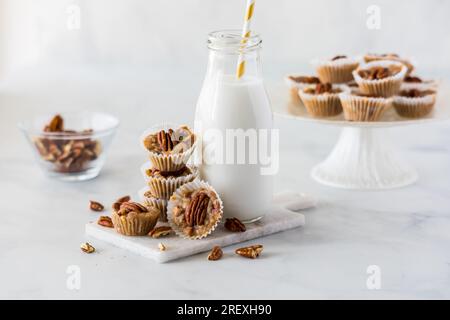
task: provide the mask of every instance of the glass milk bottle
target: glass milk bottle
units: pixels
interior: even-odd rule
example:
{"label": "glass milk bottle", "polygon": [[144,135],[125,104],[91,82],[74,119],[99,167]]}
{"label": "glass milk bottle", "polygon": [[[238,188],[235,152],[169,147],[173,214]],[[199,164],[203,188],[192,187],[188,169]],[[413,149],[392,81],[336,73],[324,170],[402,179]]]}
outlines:
{"label": "glass milk bottle", "polygon": [[[200,141],[197,156],[202,179],[208,181],[216,190],[224,201],[224,217],[235,217],[244,222],[252,222],[258,220],[270,211],[273,193],[273,173],[268,162],[272,159],[270,153],[276,151],[271,148],[272,114],[268,97],[263,84],[260,56],[261,40],[258,35],[253,35],[248,39],[246,47],[242,48],[240,31],[226,30],[211,33],[208,38],[209,58],[206,75],[197,105],[195,123],[195,129]],[[241,79],[236,76],[238,59],[242,53],[245,61],[245,71]]]}

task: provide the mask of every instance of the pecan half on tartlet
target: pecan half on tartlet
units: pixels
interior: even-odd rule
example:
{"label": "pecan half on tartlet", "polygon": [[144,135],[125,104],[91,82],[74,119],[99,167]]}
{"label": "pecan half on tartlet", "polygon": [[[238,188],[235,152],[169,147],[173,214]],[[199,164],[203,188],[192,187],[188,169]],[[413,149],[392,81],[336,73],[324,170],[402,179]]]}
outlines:
{"label": "pecan half on tartlet", "polygon": [[339,55],[329,59],[312,61],[316,67],[316,71],[320,80],[322,83],[343,84],[352,81],[353,77],[352,73],[359,65],[358,59],[349,57],[344,55]]}
{"label": "pecan half on tartlet", "polygon": [[407,71],[406,74],[408,75],[412,73],[412,72],[415,68],[414,66],[408,59],[402,58],[397,54],[393,53],[388,53],[386,54],[365,54],[364,59],[365,63],[369,63],[375,61],[395,61],[399,62],[403,64],[407,67]]}
{"label": "pecan half on tartlet", "polygon": [[407,70],[406,66],[399,62],[393,61],[374,61],[360,67],[352,73],[355,79],[358,84],[359,88],[363,94],[388,98],[393,96],[399,92]]}
{"label": "pecan half on tartlet", "polygon": [[155,168],[167,172],[180,170],[185,166],[194,150],[196,140],[196,136],[188,126],[181,126],[176,129],[170,128],[166,128],[155,131],[151,130],[146,130],[143,135],[141,140],[144,147],[149,153],[150,160]]}
{"label": "pecan half on tartlet", "polygon": [[344,112],[344,116],[346,120],[351,121],[359,121],[363,122],[374,121],[378,121],[386,111],[391,107],[392,103],[392,98],[386,98],[373,96],[361,93],[360,91],[356,89],[351,92],[343,93],[339,95],[342,105]]}
{"label": "pecan half on tartlet", "polygon": [[286,83],[289,88],[290,92],[291,101],[297,104],[302,104],[301,100],[298,93],[299,90],[302,89],[307,86],[320,83],[320,81],[318,77],[312,76],[290,75],[285,78]]}
{"label": "pecan half on tartlet", "polygon": [[339,115],[342,111],[342,108],[339,96],[340,93],[345,92],[349,90],[347,86],[343,85],[333,85],[328,83],[326,84],[319,84],[307,87],[301,90],[299,90],[299,94],[309,114],[314,117],[327,117]]}
{"label": "pecan half on tartlet", "polygon": [[153,229],[157,222],[160,212],[157,208],[152,207],[148,207],[136,202],[124,202],[120,203],[116,203],[113,207],[112,219],[115,230],[121,234],[129,236],[143,236],[148,234]]}
{"label": "pecan half on tartlet", "polygon": [[412,89],[410,90],[405,90],[401,91],[398,95],[394,97],[393,104],[396,111],[400,116],[410,118],[419,118],[424,117],[430,114],[435,106],[436,100],[436,91],[432,90],[426,90]]}
{"label": "pecan half on tartlet", "polygon": [[184,238],[191,239],[200,239],[209,235],[216,227],[222,218],[223,212],[223,205],[221,200],[216,191],[207,183],[203,181],[196,180],[180,187],[170,198],[167,211],[169,223],[175,233]]}
{"label": "pecan half on tartlet", "polygon": [[186,166],[176,171],[168,172],[162,171],[151,166],[144,165],[144,172],[147,179],[147,183],[149,187],[149,191],[152,197],[160,199],[164,199],[168,200],[175,190],[184,184],[192,181],[198,177],[198,170],[193,166]]}

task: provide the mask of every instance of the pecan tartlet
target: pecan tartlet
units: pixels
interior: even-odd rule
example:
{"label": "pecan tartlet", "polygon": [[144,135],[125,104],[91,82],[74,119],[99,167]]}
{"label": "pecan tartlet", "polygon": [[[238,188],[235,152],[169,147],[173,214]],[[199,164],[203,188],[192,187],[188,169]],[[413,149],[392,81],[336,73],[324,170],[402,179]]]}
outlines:
{"label": "pecan tartlet", "polygon": [[113,205],[112,221],[115,229],[118,233],[129,236],[143,236],[148,234],[153,229],[157,222],[160,212],[157,208],[151,207],[147,207],[139,203],[130,201],[120,203],[118,202]]}
{"label": "pecan tartlet", "polygon": [[436,100],[436,91],[432,90],[426,90],[412,89],[410,90],[405,90],[401,91],[398,95],[394,97],[393,104],[395,109],[400,116],[410,118],[419,118],[424,117],[430,114],[435,106]]}
{"label": "pecan tartlet", "polygon": [[165,172],[178,171],[184,167],[192,154],[194,150],[196,140],[196,136],[188,126],[181,126],[176,129],[171,128],[167,128],[155,131],[150,129],[143,133],[142,142],[144,147],[149,153],[150,160],[155,168]]}
{"label": "pecan tartlet", "polygon": [[142,170],[146,178],[149,189],[149,194],[147,195],[155,198],[168,200],[175,190],[179,187],[184,184],[192,181],[198,177],[198,171],[196,167],[192,166],[185,166],[180,169],[176,171],[167,172],[159,170],[154,167],[147,164],[144,164],[141,170]]}
{"label": "pecan tartlet", "polygon": [[169,223],[174,231],[181,237],[189,239],[200,239],[209,235],[216,227],[222,218],[223,212],[223,207],[222,202],[216,191],[207,183],[203,181],[196,180],[180,187],[170,198],[167,211]]}
{"label": "pecan tartlet", "polygon": [[314,117],[327,117],[339,115],[342,111],[342,107],[341,103],[339,99],[339,93],[345,92],[349,90],[347,86],[343,85],[334,85],[327,83],[325,84],[318,84],[314,86],[309,86],[301,90],[299,90],[299,94],[309,114]]}
{"label": "pecan tartlet", "polygon": [[438,85],[437,81],[433,80],[427,80],[420,78],[422,77],[414,76],[406,76],[401,87],[401,91],[414,89],[423,90],[436,90],[438,89]]}
{"label": "pecan tartlet", "polygon": [[299,90],[304,88],[307,86],[320,83],[320,81],[318,77],[312,76],[290,75],[285,78],[286,83],[289,88],[290,92],[291,101],[297,104],[302,104],[301,100],[298,93]]}
{"label": "pecan tartlet", "polygon": [[393,61],[374,61],[360,67],[352,73],[362,93],[373,96],[386,97],[391,97],[399,92],[403,81],[406,75],[407,70],[406,66],[399,62]]}
{"label": "pecan tartlet", "polygon": [[392,103],[392,98],[386,98],[373,96],[361,93],[357,88],[351,92],[343,93],[339,95],[342,105],[345,119],[349,121],[360,121],[364,122],[371,121],[378,121],[386,111],[391,107]]}
{"label": "pecan tartlet", "polygon": [[338,55],[330,59],[318,60],[313,62],[316,67],[316,71],[321,82],[323,83],[342,84],[347,83],[353,80],[352,72],[360,65],[358,59],[353,58],[343,55]]}
{"label": "pecan tartlet", "polygon": [[407,71],[406,74],[408,75],[412,73],[412,72],[415,68],[413,64],[407,59],[401,57],[397,54],[393,53],[388,53],[386,54],[365,54],[364,59],[365,63],[369,63],[375,61],[395,61],[399,62],[403,64],[407,67]]}

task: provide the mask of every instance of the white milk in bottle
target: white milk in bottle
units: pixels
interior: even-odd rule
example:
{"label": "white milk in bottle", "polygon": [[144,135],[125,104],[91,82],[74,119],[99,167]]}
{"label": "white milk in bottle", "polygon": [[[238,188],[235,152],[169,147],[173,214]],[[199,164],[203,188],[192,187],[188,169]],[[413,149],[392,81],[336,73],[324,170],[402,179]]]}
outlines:
{"label": "white milk in bottle", "polygon": [[197,106],[195,124],[195,129],[201,141],[202,161],[200,165],[201,176],[215,188],[223,200],[225,217],[236,217],[242,221],[247,222],[258,220],[270,211],[273,192],[273,172],[269,171],[272,150],[271,145],[272,114],[268,97],[263,84],[259,55],[261,40],[256,34],[250,38],[244,51],[246,69],[243,77],[238,79],[236,75],[236,66],[238,59],[241,38],[238,31],[219,31],[210,34],[208,45],[210,52],[207,72]]}

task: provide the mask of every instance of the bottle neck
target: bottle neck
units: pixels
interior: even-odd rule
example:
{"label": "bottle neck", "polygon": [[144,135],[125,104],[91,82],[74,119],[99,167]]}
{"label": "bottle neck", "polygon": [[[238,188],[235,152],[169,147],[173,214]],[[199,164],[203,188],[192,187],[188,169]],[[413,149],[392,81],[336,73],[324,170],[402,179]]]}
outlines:
{"label": "bottle neck", "polygon": [[226,30],[211,33],[208,38],[209,58],[207,72],[207,77],[214,77],[218,76],[223,77],[237,77],[237,70],[240,59],[245,61],[245,70],[241,79],[252,78],[261,78],[262,74],[260,56],[261,40],[257,34],[255,34],[248,38],[245,44],[242,43],[242,38],[239,30]]}

